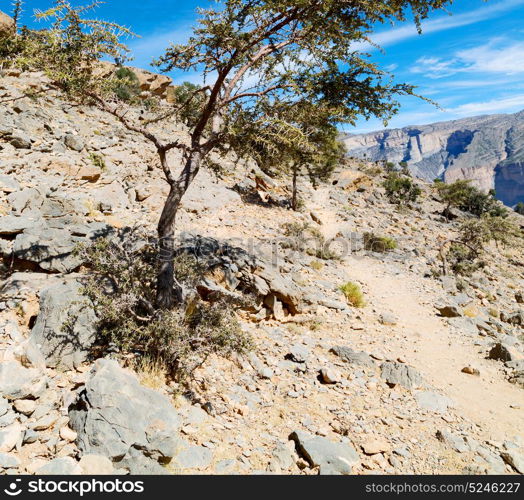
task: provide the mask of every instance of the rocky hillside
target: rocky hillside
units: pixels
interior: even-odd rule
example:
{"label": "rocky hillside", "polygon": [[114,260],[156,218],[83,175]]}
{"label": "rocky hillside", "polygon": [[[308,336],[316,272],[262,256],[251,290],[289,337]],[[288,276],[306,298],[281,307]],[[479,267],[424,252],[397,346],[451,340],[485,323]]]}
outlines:
{"label": "rocky hillside", "polygon": [[350,155],[374,161],[407,162],[412,172],[420,178],[430,181],[438,177],[442,178],[447,182],[452,182],[458,179],[471,179],[476,186],[484,190],[495,189],[499,199],[509,206],[524,200],[524,111],[515,114],[483,116],[433,124],[380,131],[361,135],[346,135],[344,140]]}
{"label": "rocky hillside", "polygon": [[[97,317],[81,289],[88,270],[74,247],[102,236],[118,237],[128,225],[154,231],[167,189],[150,146],[140,136],[126,131],[116,119],[90,107],[69,105],[47,87],[40,73],[9,74],[0,79],[0,245],[2,281],[0,285],[0,474],[200,473],[367,474],[524,473],[524,399],[524,256],[521,249],[488,247],[487,268],[466,279],[439,275],[439,243],[457,234],[458,221],[447,222],[441,215],[443,208],[430,185],[420,181],[422,195],[412,208],[399,209],[388,201],[382,185],[385,174],[359,160],[316,189],[302,179],[299,194],[306,204],[301,212],[290,211],[280,200],[288,194],[285,180],[261,179],[251,166],[221,161],[219,176],[204,170],[191,187],[180,214],[179,229],[184,245],[205,248],[221,270],[200,284],[211,296],[243,296],[248,287],[254,297],[251,309],[239,312],[240,327],[254,339],[254,349],[247,355],[226,359],[212,355],[185,386],[168,379],[160,367],[136,364],[133,352],[97,348]],[[306,225],[329,244],[329,251],[298,245],[286,228]],[[394,239],[398,246],[385,254],[364,249],[363,236],[367,231]],[[350,281],[361,288],[365,304],[353,308],[339,288]],[[164,127],[165,136],[184,135],[185,130]],[[524,217],[511,215],[522,226]]]}

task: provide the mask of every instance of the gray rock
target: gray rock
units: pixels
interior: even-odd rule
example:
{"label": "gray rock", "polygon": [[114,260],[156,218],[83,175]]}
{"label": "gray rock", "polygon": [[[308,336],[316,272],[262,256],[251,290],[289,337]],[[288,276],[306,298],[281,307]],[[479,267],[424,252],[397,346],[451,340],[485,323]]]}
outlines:
{"label": "gray rock", "polygon": [[352,471],[352,467],[360,462],[359,454],[348,444],[333,442],[323,437],[311,435],[301,431],[295,431],[289,437],[295,442],[297,451],[312,467],[320,466],[320,474],[327,475],[349,475]]}
{"label": "gray rock", "polygon": [[390,326],[394,326],[398,323],[398,319],[394,314],[390,313],[382,313],[380,317],[380,323],[384,325]]}
{"label": "gray rock", "polygon": [[4,192],[5,193],[11,193],[19,190],[20,186],[18,182],[18,181],[11,176],[3,174],[0,174],[0,191]]}
{"label": "gray rock", "polygon": [[456,305],[450,304],[446,305],[437,305],[436,308],[439,312],[440,316],[448,318],[462,317],[462,312],[460,308]]}
{"label": "gray rock", "polygon": [[453,407],[453,402],[451,399],[434,392],[430,391],[420,391],[415,394],[415,397],[419,405],[423,408],[427,410],[433,411],[437,413],[445,413],[449,407]]}
{"label": "gray rock", "polygon": [[208,467],[211,463],[213,456],[212,452],[210,449],[200,446],[193,445],[184,449],[178,453],[174,461],[174,465],[184,469],[200,469]]}
{"label": "gray rock", "polygon": [[381,365],[381,378],[385,380],[387,384],[391,386],[400,385],[407,389],[415,389],[423,385],[423,379],[419,372],[412,367],[402,363],[394,362],[386,362]]}
{"label": "gray rock", "polygon": [[81,457],[78,465],[82,468],[83,474],[92,475],[110,475],[115,473],[115,468],[114,470],[113,463],[108,458],[100,455],[86,454]]}
{"label": "gray rock", "polygon": [[42,225],[35,225],[24,230],[23,234],[18,234],[13,245],[13,253],[16,258],[22,260],[36,263],[43,269],[50,271],[61,272],[65,273],[73,271],[82,264],[81,258],[73,253],[79,243],[85,242],[84,238],[73,236],[67,229],[57,228],[52,228]]}
{"label": "gray rock", "polygon": [[271,453],[272,457],[271,462],[272,468],[284,470],[288,470],[292,467],[296,460],[296,458],[294,454],[287,445],[282,443],[273,449]]}
{"label": "gray rock", "polygon": [[79,136],[71,134],[67,134],[64,139],[64,142],[67,147],[78,152],[81,152],[84,148],[84,142]]}
{"label": "gray rock", "polygon": [[371,357],[367,353],[363,352],[359,352],[355,351],[349,347],[343,346],[335,346],[329,351],[335,354],[348,363],[368,367],[374,367],[375,363]]}
{"label": "gray rock", "polygon": [[19,423],[14,423],[9,426],[1,429],[0,432],[0,452],[10,452],[16,445],[22,441],[23,435],[23,428]]}
{"label": "gray rock", "polygon": [[16,399],[35,398],[42,394],[46,387],[47,381],[45,374],[38,370],[33,368],[26,368],[15,361],[5,361],[0,364],[0,395],[12,400]]}
{"label": "gray rock", "polygon": [[437,439],[447,444],[454,450],[460,453],[464,453],[465,452],[470,451],[470,448],[463,438],[452,433],[446,429],[442,430],[438,430],[436,434]]}
{"label": "gray rock", "polygon": [[157,471],[159,463],[168,463],[180,448],[180,442],[177,433],[181,423],[179,416],[167,398],[153,390],[141,386],[135,375],[121,368],[116,361],[101,359],[96,362],[90,373],[84,389],[78,396],[76,401],[69,409],[70,427],[78,433],[77,444],[82,453],[102,455],[112,460],[118,468],[122,467],[143,469],[148,464]]}
{"label": "gray rock", "polygon": [[32,144],[31,138],[26,134],[20,131],[19,131],[9,137],[9,141],[11,145],[18,149],[31,149]]}
{"label": "gray rock", "polygon": [[512,466],[515,470],[521,474],[524,474],[524,454],[517,450],[511,449],[501,453],[501,456],[505,462]]}
{"label": "gray rock", "polygon": [[2,396],[0,396],[0,417],[4,416],[10,409],[11,407],[7,399],[6,399]]}
{"label": "gray rock", "polygon": [[286,355],[286,359],[288,359],[297,363],[305,363],[308,359],[310,354],[308,349],[304,346],[300,344],[295,344],[289,349],[289,353]]}
{"label": "gray rock", "polygon": [[491,349],[487,358],[507,362],[517,361],[523,359],[523,355],[517,352],[516,348],[502,343],[496,343]]}
{"label": "gray rock", "polygon": [[73,458],[69,457],[65,457],[61,458],[56,458],[50,461],[38,469],[36,472],[37,475],[77,475],[82,474],[82,470],[78,464]]}
{"label": "gray rock", "polygon": [[0,469],[10,469],[19,467],[21,462],[20,461],[17,457],[11,454],[5,453],[0,453]]}
{"label": "gray rock", "polygon": [[96,339],[96,316],[92,307],[86,297],[80,294],[80,284],[74,280],[54,285],[42,291],[40,299],[40,311],[35,324],[31,332],[30,339],[34,344],[39,346],[48,366],[63,369],[72,369],[86,360]]}
{"label": "gray rock", "polygon": [[0,235],[10,236],[18,234],[29,228],[34,227],[37,223],[35,219],[23,216],[3,215],[0,219]]}

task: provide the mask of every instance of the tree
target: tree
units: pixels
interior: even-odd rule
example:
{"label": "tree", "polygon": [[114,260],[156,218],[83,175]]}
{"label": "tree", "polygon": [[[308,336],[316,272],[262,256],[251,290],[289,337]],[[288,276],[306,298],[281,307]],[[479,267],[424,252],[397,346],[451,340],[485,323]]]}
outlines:
{"label": "tree", "polygon": [[391,172],[386,178],[383,184],[387,195],[391,202],[400,205],[405,205],[415,201],[421,193],[420,187],[415,184],[410,177],[405,176],[395,172]]}
{"label": "tree", "polygon": [[521,215],[524,215],[524,203],[522,202],[518,202],[520,203],[517,203],[514,209],[515,212]]}
{"label": "tree", "polygon": [[[175,223],[178,210],[183,196],[212,152],[230,151],[246,113],[273,119],[282,104],[289,106],[297,102],[309,102],[328,111],[324,117],[325,125],[354,124],[358,116],[376,116],[386,120],[398,110],[397,95],[415,95],[413,86],[396,83],[370,59],[370,55],[357,50],[357,44],[367,44],[375,27],[394,20],[403,21],[410,15],[420,32],[420,23],[431,11],[445,7],[451,0],[299,0],[221,0],[215,8],[201,9],[199,25],[185,44],[171,46],[156,62],[162,70],[202,71],[204,84],[189,92],[161,118],[168,119],[192,109],[189,141],[163,139],[152,132],[147,125],[135,123],[118,102],[113,104],[103,92],[111,83],[97,78],[95,62],[105,55],[119,57],[125,50],[118,38],[130,32],[114,24],[82,19],[86,7],[74,8],[67,0],[57,0],[54,7],[42,15],[53,18],[53,23],[38,54],[44,60],[40,65],[62,89],[84,100],[90,100],[119,119],[128,129],[141,134],[155,145],[169,191],[158,225],[161,261],[157,282],[157,308],[166,309],[176,304],[179,289],[173,275]],[[173,149],[179,150],[182,156],[182,170],[176,176],[166,154]],[[293,136],[298,126],[290,122],[285,124],[285,132]]]}

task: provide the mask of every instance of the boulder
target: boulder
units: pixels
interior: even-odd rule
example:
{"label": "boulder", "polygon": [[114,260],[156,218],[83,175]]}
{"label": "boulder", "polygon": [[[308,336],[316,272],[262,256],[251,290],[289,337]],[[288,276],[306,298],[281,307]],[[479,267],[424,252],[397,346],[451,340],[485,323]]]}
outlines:
{"label": "boulder", "polygon": [[0,395],[8,399],[12,400],[30,398],[34,399],[41,395],[46,388],[47,380],[45,375],[40,370],[32,368],[26,368],[16,361],[5,361],[0,364]]}
{"label": "boulder", "polygon": [[112,461],[105,456],[90,454],[86,454],[82,456],[79,462],[79,466],[82,468],[83,474],[90,475],[110,475],[115,474],[115,472]]}
{"label": "boulder", "polygon": [[423,379],[419,372],[412,367],[402,363],[396,362],[386,362],[381,365],[381,378],[385,380],[388,385],[392,386],[399,385],[407,389],[415,389],[423,385]]}
{"label": "boulder", "polygon": [[449,398],[434,392],[430,391],[420,391],[415,394],[415,397],[420,407],[424,409],[438,413],[445,413],[449,407],[454,407],[453,401]]}
{"label": "boulder", "polygon": [[14,26],[14,22],[13,18],[12,18],[6,14],[0,11],[0,37],[4,34],[8,33],[12,30]]}
{"label": "boulder", "polygon": [[21,233],[26,229],[34,227],[38,222],[34,219],[29,217],[21,216],[7,215],[3,215],[0,219],[0,235],[7,236],[15,235]]}
{"label": "boulder", "polygon": [[295,431],[289,437],[295,442],[297,451],[312,467],[319,467],[321,475],[349,475],[352,471],[352,467],[360,462],[359,454],[348,444],[337,442],[333,442],[324,437],[316,436],[300,431]]}
{"label": "boulder", "polygon": [[114,360],[100,359],[94,365],[89,375],[84,388],[78,395],[76,400],[69,408],[70,425],[78,434],[77,444],[82,454],[95,454],[109,458],[117,468],[126,468],[134,473],[138,470],[148,469],[158,472],[161,464],[169,463],[180,449],[180,441],[177,435],[181,422],[180,416],[166,397],[151,389],[141,386],[134,374],[122,368]]}
{"label": "boulder", "polygon": [[375,363],[371,357],[367,353],[363,352],[359,352],[355,351],[349,347],[345,346],[334,346],[330,351],[338,356],[346,362],[352,364],[368,367],[374,367]]}
{"label": "boulder", "polygon": [[30,340],[39,347],[46,361],[47,366],[67,370],[76,367],[86,360],[96,339],[96,323],[97,319],[92,306],[87,298],[80,293],[80,283],[76,281],[66,281],[52,286],[43,290],[40,297],[40,311],[30,335]]}
{"label": "boulder", "polygon": [[73,458],[69,457],[65,457],[61,458],[56,458],[50,461],[41,467],[37,469],[36,474],[39,475],[79,475],[83,472],[80,466]]}
{"label": "boulder", "polygon": [[9,193],[15,192],[19,190],[20,186],[18,182],[18,181],[11,176],[3,174],[0,174],[0,191],[8,194]]}

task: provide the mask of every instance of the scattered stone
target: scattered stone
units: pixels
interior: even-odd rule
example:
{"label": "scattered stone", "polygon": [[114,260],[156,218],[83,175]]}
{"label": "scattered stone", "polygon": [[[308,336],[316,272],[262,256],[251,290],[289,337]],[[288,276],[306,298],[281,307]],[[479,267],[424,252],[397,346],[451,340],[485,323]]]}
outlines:
{"label": "scattered stone", "polygon": [[70,442],[74,442],[77,438],[77,433],[69,427],[67,426],[66,426],[61,428],[59,433],[61,438],[66,441]]}
{"label": "scattered stone", "polygon": [[391,447],[387,440],[383,438],[370,438],[361,445],[363,450],[366,455],[373,455],[381,453],[390,453]]}
{"label": "scattered stone", "polygon": [[392,387],[399,385],[407,389],[415,389],[421,387],[423,384],[423,379],[419,372],[412,367],[402,363],[394,362],[386,362],[381,365],[381,378],[385,380],[387,384]]}
{"label": "scattered stone", "polygon": [[453,407],[454,405],[453,401],[449,398],[441,395],[437,393],[430,391],[420,391],[415,394],[415,397],[419,405],[424,409],[436,412],[437,413],[445,413],[449,407]]}
{"label": "scattered stone", "polygon": [[398,319],[394,314],[388,313],[382,313],[380,317],[380,323],[387,326],[393,326],[397,325],[398,321]]}
{"label": "scattered stone", "polygon": [[25,368],[19,363],[15,361],[5,361],[0,364],[0,395],[13,400],[29,398],[37,398],[45,389],[47,382],[46,376],[37,369],[29,368]]}
{"label": "scattered stone", "polygon": [[89,355],[96,338],[96,316],[92,307],[87,298],[80,293],[80,284],[74,280],[57,284],[42,291],[40,301],[40,312],[31,333],[30,339],[39,346],[48,366],[66,370],[75,368],[85,361]]}
{"label": "scattered stone", "polygon": [[466,366],[460,371],[463,373],[469,374],[471,375],[480,376],[480,371],[477,369],[470,366]]}
{"label": "scattered stone", "polygon": [[67,134],[64,139],[64,142],[67,147],[75,151],[80,152],[84,149],[84,143],[80,137],[76,135],[71,134]]}
{"label": "scattered stone", "polygon": [[16,411],[24,415],[29,416],[35,411],[36,407],[36,401],[34,400],[22,399],[24,400],[16,400],[13,405]]}
{"label": "scattered stone", "polygon": [[348,363],[368,367],[374,367],[375,363],[371,357],[371,356],[364,352],[358,352],[348,347],[344,346],[335,346],[329,351],[335,354]]}
{"label": "scattered stone", "polygon": [[285,358],[297,363],[304,363],[308,360],[309,356],[309,350],[304,346],[300,344],[295,344],[289,349],[289,353],[288,353]]}
{"label": "scattered stone", "polygon": [[99,455],[89,454],[84,454],[81,458],[78,464],[81,468],[84,474],[89,475],[110,475],[115,474],[115,470],[111,461],[107,457]]}
{"label": "scattered stone", "polygon": [[61,458],[56,458],[48,462],[36,470],[36,475],[79,475],[83,472],[80,466],[73,458],[69,457],[65,457]]}
{"label": "scattered stone", "polygon": [[512,449],[501,453],[501,456],[505,462],[512,466],[515,470],[521,474],[524,474],[524,454],[516,450]]}
{"label": "scattered stone", "polygon": [[498,360],[506,362],[511,361],[516,361],[524,359],[524,355],[518,352],[516,348],[506,345],[502,343],[496,343],[491,349],[487,357],[490,359]]}
{"label": "scattered stone", "polygon": [[470,448],[462,437],[456,435],[445,429],[443,430],[437,430],[436,437],[441,441],[449,446],[454,450],[460,453],[464,453],[465,452],[470,451]]}
{"label": "scattered stone", "polygon": [[201,469],[209,466],[214,455],[210,449],[200,446],[192,445],[179,452],[174,460],[174,464],[184,469]]}
{"label": "scattered stone", "polygon": [[440,316],[448,318],[454,318],[462,316],[463,314],[461,310],[458,306],[454,305],[437,305],[436,307],[439,312]]}
{"label": "scattered stone", "polygon": [[15,456],[11,454],[5,453],[0,453],[0,469],[10,469],[17,468],[19,467],[21,463],[19,459]]}
{"label": "scattered stone", "polygon": [[169,463],[178,450],[180,442],[177,434],[181,424],[181,419],[167,398],[153,390],[140,385],[135,375],[121,368],[115,360],[101,359],[94,364],[84,389],[79,394],[74,404],[69,408],[70,426],[78,434],[77,445],[83,454],[93,454],[105,456],[112,460],[118,469],[125,464],[131,468],[158,470],[158,463]]}
{"label": "scattered stone", "polygon": [[14,423],[0,430],[0,452],[10,452],[17,444],[22,439],[23,435],[23,428],[20,424]]}
{"label": "scattered stone", "polygon": [[328,384],[335,384],[339,382],[340,382],[341,378],[340,374],[335,370],[331,368],[322,368],[320,371],[320,376],[323,383]]}
{"label": "scattered stone", "polygon": [[348,444],[332,442],[326,438],[317,436],[313,436],[302,431],[295,431],[289,437],[295,442],[298,453],[308,462],[311,467],[320,467],[320,474],[327,475],[348,475],[352,473],[352,467],[359,463],[360,459],[356,451]]}

